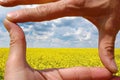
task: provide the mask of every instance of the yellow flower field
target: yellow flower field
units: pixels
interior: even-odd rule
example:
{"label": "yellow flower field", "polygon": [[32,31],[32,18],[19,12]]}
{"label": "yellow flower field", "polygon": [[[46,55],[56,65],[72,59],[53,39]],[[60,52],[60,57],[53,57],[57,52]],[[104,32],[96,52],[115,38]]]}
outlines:
{"label": "yellow flower field", "polygon": [[[55,68],[74,67],[72,66],[83,66],[90,67],[88,66],[97,67],[95,66],[99,67],[102,67],[102,64],[98,56],[98,52],[97,48],[28,48],[27,51],[27,60],[30,65],[35,68],[38,69]],[[7,48],[0,48],[0,80],[4,80],[3,79],[5,64],[6,60],[7,60],[9,49]],[[116,55],[115,53],[117,63],[120,70],[120,49],[116,49],[115,51]],[[119,72],[116,74],[120,76],[120,72]]]}

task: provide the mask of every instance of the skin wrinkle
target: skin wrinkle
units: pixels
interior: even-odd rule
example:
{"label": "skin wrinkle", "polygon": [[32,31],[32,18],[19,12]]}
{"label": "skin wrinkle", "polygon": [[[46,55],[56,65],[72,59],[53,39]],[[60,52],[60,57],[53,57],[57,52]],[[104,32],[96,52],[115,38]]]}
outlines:
{"label": "skin wrinkle", "polygon": [[[50,14],[52,9],[48,7],[50,6],[49,5],[43,6],[45,5],[41,6],[40,6],[36,8],[36,12],[38,12],[38,14],[36,15],[43,14],[40,16],[45,16],[49,14]],[[39,19],[38,20],[39,22]],[[33,21],[34,21],[34,20],[33,19]]]}
{"label": "skin wrinkle", "polygon": [[[102,50],[104,51],[105,48],[106,52],[104,52],[104,55],[105,57],[109,57],[110,58],[110,60],[114,59],[114,56],[113,57],[114,49],[113,48],[114,46],[112,46],[110,43],[104,43],[104,45],[106,45],[106,44],[110,46],[100,46]],[[107,53],[106,53],[107,52]]]}
{"label": "skin wrinkle", "polygon": [[[32,10],[29,8],[24,8],[23,11],[24,15],[27,15],[23,18],[28,18],[32,20],[33,18],[33,16],[28,15],[32,13],[30,12],[33,11],[33,8]],[[17,12],[18,16],[14,18],[16,18],[20,16],[20,13],[19,15],[20,12]],[[26,11],[27,9],[27,13]],[[35,11],[36,10],[34,10],[34,11]],[[23,13],[21,13],[21,14],[22,14]],[[37,14],[36,13],[36,15],[37,15]],[[22,20],[22,19],[21,18],[21,20]]]}
{"label": "skin wrinkle", "polygon": [[[100,44],[101,48],[102,46],[103,48],[104,49],[109,53],[110,51],[110,53],[114,53],[114,43],[115,45],[114,40],[112,40],[112,42],[105,41],[104,43]],[[100,41],[103,42],[105,40],[101,41],[103,40]],[[102,44],[103,44],[104,45],[102,45]]]}
{"label": "skin wrinkle", "polygon": [[[104,13],[105,15],[105,13],[108,14],[110,10],[105,11],[107,10],[105,9],[109,9],[109,5],[108,0],[101,0],[101,2],[100,3],[96,5],[96,4],[97,3],[100,1],[96,0],[96,1],[95,3],[95,0],[90,1],[92,0],[86,0],[86,5],[85,3],[86,8],[95,10],[99,12],[100,9],[103,10],[99,15],[100,15]],[[93,1],[93,5],[92,3]],[[94,15],[95,15],[95,14],[94,13]],[[97,15],[97,17],[98,17],[98,16]],[[98,2],[97,2],[97,1],[98,1]],[[103,12],[103,13],[102,13],[102,12]]]}
{"label": "skin wrinkle", "polygon": [[39,75],[40,78],[37,77],[39,76],[33,75],[35,76],[35,80],[39,80],[39,79],[43,80],[47,80],[45,76],[44,78],[44,76],[40,71],[36,70],[34,72],[38,75]]}
{"label": "skin wrinkle", "polygon": [[45,80],[49,80],[47,78],[44,74],[45,74],[44,71],[39,71],[39,72]]}
{"label": "skin wrinkle", "polygon": [[63,77],[60,72],[59,69],[55,69],[57,70],[59,75],[60,75],[61,79],[63,80]]}
{"label": "skin wrinkle", "polygon": [[60,79],[60,80],[64,80],[63,79],[58,69],[55,69],[58,74],[58,75]]}
{"label": "skin wrinkle", "polygon": [[74,69],[75,79],[72,80],[80,80],[81,75],[77,74],[78,70],[79,70],[78,67],[75,67]]}
{"label": "skin wrinkle", "polygon": [[[71,6],[74,5],[75,8],[75,6],[81,8],[85,7],[86,0],[67,0],[67,2],[65,2],[69,5],[68,6],[70,5]],[[72,5],[71,5],[71,4],[72,4]]]}
{"label": "skin wrinkle", "polygon": [[91,68],[88,68],[90,73],[90,80],[94,80],[93,77],[95,75],[92,75],[92,71]]}
{"label": "skin wrinkle", "polygon": [[[44,70],[38,71],[42,76],[42,78],[43,76],[45,80],[51,80],[55,79],[60,80],[64,80],[63,79],[60,74],[59,71],[59,69],[48,69]],[[54,75],[55,74],[57,75]],[[55,77],[54,78],[54,76],[55,76]],[[57,78],[58,78],[59,79],[57,79]]]}
{"label": "skin wrinkle", "polygon": [[[108,8],[110,4],[109,4],[108,0],[101,0],[101,3],[100,0],[98,1],[98,0],[96,0],[96,2],[95,2],[95,0],[85,0],[86,2],[85,2],[86,3],[85,6],[87,6],[88,8],[99,7],[104,9],[104,8]],[[98,3],[99,2],[99,5],[98,4],[95,4],[95,3]],[[92,6],[89,6],[89,5],[92,5]],[[97,1],[98,1],[98,2]],[[94,3],[94,4],[93,4]]]}
{"label": "skin wrinkle", "polygon": [[[78,67],[74,67],[73,69],[74,73],[73,71],[74,74],[74,78],[71,80],[82,80],[83,78],[80,74],[80,72],[82,72],[82,68],[80,71],[80,68]],[[89,73],[87,74],[91,74],[89,76],[85,75],[84,78],[84,80],[92,80],[91,77],[92,77],[91,72],[89,66],[88,69],[86,68],[83,69],[87,69],[83,71],[84,75],[87,71]],[[85,78],[85,76],[86,76],[86,77]]]}
{"label": "skin wrinkle", "polygon": [[10,47],[12,47],[16,44],[15,43],[19,42],[17,43],[23,42],[24,44],[25,37],[20,38],[15,35],[16,36],[11,36],[10,45]]}

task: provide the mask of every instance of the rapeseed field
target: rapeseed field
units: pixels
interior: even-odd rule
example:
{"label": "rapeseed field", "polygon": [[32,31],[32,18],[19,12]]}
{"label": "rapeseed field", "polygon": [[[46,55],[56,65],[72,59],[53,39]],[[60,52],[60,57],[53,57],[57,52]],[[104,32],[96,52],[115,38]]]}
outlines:
{"label": "rapeseed field", "polygon": [[[27,60],[28,62],[33,68],[38,69],[55,68],[63,68],[79,66],[83,66],[90,67],[90,66],[95,67],[103,67],[103,66],[100,60],[98,55],[98,51],[97,48],[28,48],[27,51]],[[0,48],[0,80],[3,80],[4,71],[5,67],[5,63],[7,59],[9,51],[9,49],[7,48]],[[120,70],[120,49],[116,49],[115,51],[116,61],[118,65],[118,66]],[[116,74],[120,76],[120,72],[119,72]]]}

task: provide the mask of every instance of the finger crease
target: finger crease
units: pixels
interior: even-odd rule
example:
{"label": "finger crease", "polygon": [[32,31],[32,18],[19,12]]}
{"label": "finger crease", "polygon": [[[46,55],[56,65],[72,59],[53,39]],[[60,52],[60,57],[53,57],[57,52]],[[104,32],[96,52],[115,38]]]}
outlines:
{"label": "finger crease", "polygon": [[90,79],[88,80],[93,80],[93,78],[91,68],[88,68],[90,73]]}
{"label": "finger crease", "polygon": [[58,68],[57,71],[62,80],[63,80],[63,77],[60,72]]}

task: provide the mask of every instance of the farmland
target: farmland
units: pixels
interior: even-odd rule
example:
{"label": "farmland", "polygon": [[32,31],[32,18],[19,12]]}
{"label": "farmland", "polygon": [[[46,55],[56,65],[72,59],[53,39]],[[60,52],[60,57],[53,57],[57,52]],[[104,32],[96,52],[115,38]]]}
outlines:
{"label": "farmland", "polygon": [[[38,69],[55,68],[59,68],[79,66],[84,66],[88,67],[90,66],[94,67],[98,66],[96,67],[101,67],[103,66],[98,56],[98,50],[95,48],[28,48],[27,51],[27,60],[28,62],[33,68]],[[6,61],[8,56],[9,50],[8,48],[0,48],[0,80],[4,80],[3,79],[5,64]],[[118,65],[118,66],[120,70],[120,49],[116,49],[115,51],[116,61]],[[120,72],[119,72],[116,74],[120,76]]]}

